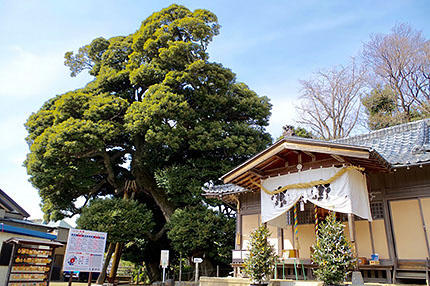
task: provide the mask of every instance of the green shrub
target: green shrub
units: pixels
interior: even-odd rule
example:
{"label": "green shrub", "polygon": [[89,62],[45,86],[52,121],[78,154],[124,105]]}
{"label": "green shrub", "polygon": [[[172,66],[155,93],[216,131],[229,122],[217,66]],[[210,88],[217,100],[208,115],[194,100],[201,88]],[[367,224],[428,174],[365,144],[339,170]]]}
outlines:
{"label": "green shrub", "polygon": [[249,256],[245,260],[245,265],[244,272],[249,276],[252,281],[260,284],[264,280],[268,280],[273,272],[275,264],[277,257],[274,250],[272,245],[270,245],[267,238],[268,238],[270,234],[267,228],[263,225],[258,228],[250,234],[250,252]]}
{"label": "green shrub", "polygon": [[344,226],[341,222],[337,221],[334,213],[332,212],[326,218],[325,222],[321,223],[319,227],[318,238],[314,246],[314,251],[312,255],[313,261],[318,265],[318,269],[314,271],[314,273],[318,279],[323,281],[325,285],[335,285],[343,282],[349,273],[355,261],[350,242],[345,238],[344,231]]}

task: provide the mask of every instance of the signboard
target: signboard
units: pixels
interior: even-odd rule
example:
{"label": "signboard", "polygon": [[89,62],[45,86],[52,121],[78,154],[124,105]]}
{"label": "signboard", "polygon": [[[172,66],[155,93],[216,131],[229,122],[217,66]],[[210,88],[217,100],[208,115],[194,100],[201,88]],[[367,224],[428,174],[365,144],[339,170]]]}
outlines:
{"label": "signboard", "polygon": [[48,241],[41,241],[32,239],[20,238],[9,238],[3,245],[2,256],[6,250],[6,245],[11,247],[9,248],[12,252],[8,270],[6,286],[16,286],[37,285],[45,286],[49,285],[55,248],[63,245],[61,243]]}
{"label": "signboard", "polygon": [[108,233],[76,229],[70,229],[68,239],[63,265],[63,271],[71,271],[94,272],[101,272],[103,263],[107,234]]}
{"label": "signboard", "polygon": [[193,262],[196,263],[202,263],[203,261],[203,259],[201,258],[194,258]]}
{"label": "signboard", "polygon": [[169,250],[161,250],[161,253],[160,264],[162,267],[163,268],[167,268],[169,264]]}

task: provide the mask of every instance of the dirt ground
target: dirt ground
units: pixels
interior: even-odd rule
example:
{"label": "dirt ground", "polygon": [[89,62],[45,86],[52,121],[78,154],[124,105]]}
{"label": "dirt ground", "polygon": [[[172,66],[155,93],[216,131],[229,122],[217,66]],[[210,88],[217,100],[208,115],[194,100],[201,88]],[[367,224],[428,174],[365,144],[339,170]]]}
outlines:
{"label": "dirt ground", "polygon": [[[49,286],[67,286],[68,284],[68,282],[50,282]],[[88,284],[86,281],[85,283],[79,282],[74,282],[73,280],[72,286],[87,286]],[[126,286],[128,285],[122,284],[120,285],[122,286]],[[94,286],[97,284],[93,283],[91,284]]]}
{"label": "dirt ground", "polygon": [[[67,286],[68,284],[68,282],[50,282],[49,286]],[[72,286],[85,286],[83,285],[87,286],[89,284],[87,283],[74,282],[73,281]],[[95,285],[94,283],[91,285]]]}

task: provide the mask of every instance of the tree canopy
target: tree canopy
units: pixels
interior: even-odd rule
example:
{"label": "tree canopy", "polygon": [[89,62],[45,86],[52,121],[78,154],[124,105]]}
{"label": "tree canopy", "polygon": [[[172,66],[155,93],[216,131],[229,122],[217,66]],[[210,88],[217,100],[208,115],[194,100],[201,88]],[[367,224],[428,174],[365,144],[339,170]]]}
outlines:
{"label": "tree canopy", "polygon": [[[82,47],[76,52],[66,52],[65,63],[70,69],[73,77],[86,70],[94,79],[84,87],[58,95],[49,100],[35,113],[30,116],[26,124],[30,151],[25,162],[31,183],[39,190],[46,219],[58,219],[80,213],[83,207],[76,202],[83,198],[84,206],[92,199],[109,195],[119,197],[129,182],[135,182],[137,191],[135,199],[146,206],[153,214],[155,238],[165,237],[165,225],[177,208],[202,204],[201,185],[210,180],[216,180],[222,174],[264,148],[271,142],[271,137],[266,131],[271,105],[268,98],[259,96],[244,83],[237,82],[235,74],[218,63],[210,62],[207,47],[220,30],[216,15],[209,11],[200,9],[193,11],[179,5],[172,5],[147,17],[135,33],[106,39],[101,37]],[[148,251],[157,251],[161,246],[154,241]],[[155,269],[159,257],[152,257]]]}
{"label": "tree canopy", "polygon": [[145,205],[133,200],[125,200],[118,198],[100,198],[91,201],[82,211],[76,222],[78,228],[85,229],[89,229],[94,231],[107,232],[108,234],[108,242],[131,242],[138,238],[144,233],[151,232],[154,225],[152,214],[146,207]]}
{"label": "tree canopy", "polygon": [[177,252],[190,257],[205,254],[215,262],[219,263],[228,264],[231,262],[230,256],[232,245],[234,245],[234,236],[230,235],[235,232],[236,225],[234,219],[225,216],[221,213],[208,209],[202,206],[188,207],[184,209],[177,209],[173,215],[168,225],[169,230],[168,237],[172,242],[172,246]]}
{"label": "tree canopy", "polygon": [[[428,116],[430,112],[430,42],[424,37],[420,31],[414,29],[407,24],[397,24],[392,29],[390,34],[380,34],[372,35],[369,41],[364,44],[362,55],[364,64],[369,68],[371,84],[378,89],[378,86],[386,86],[394,96],[395,100],[395,108],[394,112],[402,118],[401,122],[408,122]],[[397,118],[393,118],[395,122]]]}

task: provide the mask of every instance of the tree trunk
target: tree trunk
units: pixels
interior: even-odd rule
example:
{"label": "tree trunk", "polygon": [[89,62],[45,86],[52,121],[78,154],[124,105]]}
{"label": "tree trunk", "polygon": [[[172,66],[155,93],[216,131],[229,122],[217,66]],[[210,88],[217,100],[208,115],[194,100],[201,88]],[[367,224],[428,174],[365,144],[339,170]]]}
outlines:
{"label": "tree trunk", "polygon": [[152,262],[147,262],[145,263],[147,267],[148,275],[151,283],[160,279],[161,277],[160,265],[158,261],[150,261]]}
{"label": "tree trunk", "polygon": [[114,259],[112,263],[112,266],[109,277],[109,282],[113,284],[116,277],[119,264],[121,256],[124,243],[121,243],[117,242],[115,248],[115,252]]}
{"label": "tree trunk", "polygon": [[106,276],[107,269],[113,253],[115,248],[115,244],[111,242],[109,245],[105,261],[101,272],[96,282],[96,284],[102,285],[104,283]]}
{"label": "tree trunk", "polygon": [[159,189],[155,180],[154,176],[149,169],[145,167],[145,159],[144,144],[145,144],[143,136],[135,136],[134,142],[136,150],[132,159],[131,163],[131,167],[132,173],[136,180],[139,189],[144,190],[153,198],[155,202],[162,212],[164,217],[166,221],[169,221],[171,216],[176,209],[174,205],[170,202],[168,200],[167,196],[163,190]]}
{"label": "tree trunk", "polygon": [[169,221],[172,215],[175,210],[175,206],[170,202],[168,200],[167,196],[163,190],[157,188],[154,178],[150,177],[150,175],[146,174],[145,171],[139,170],[135,172],[136,182],[140,188],[145,190],[150,193],[155,202],[160,209],[166,221]]}

